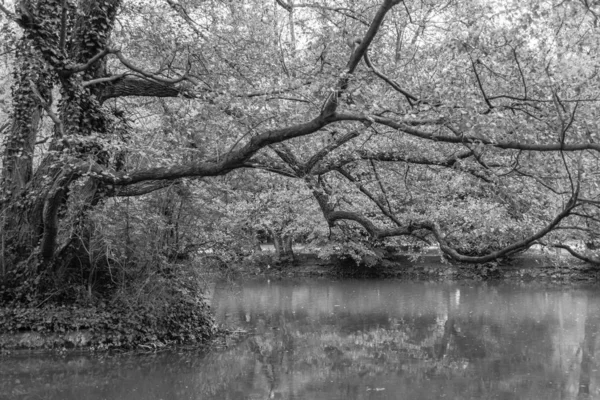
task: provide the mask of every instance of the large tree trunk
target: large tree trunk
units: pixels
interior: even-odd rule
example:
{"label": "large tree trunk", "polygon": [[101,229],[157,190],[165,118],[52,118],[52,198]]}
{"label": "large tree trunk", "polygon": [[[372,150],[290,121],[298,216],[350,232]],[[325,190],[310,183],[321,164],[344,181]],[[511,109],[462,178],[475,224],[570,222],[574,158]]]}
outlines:
{"label": "large tree trunk", "polygon": [[[3,280],[12,285],[19,285],[35,276],[46,275],[47,282],[57,281],[57,265],[66,265],[81,249],[73,238],[85,238],[85,209],[101,200],[101,193],[97,183],[88,180],[77,193],[79,208],[77,218],[69,218],[76,226],[61,228],[61,220],[75,211],[66,209],[71,185],[82,176],[84,163],[95,162],[106,166],[108,158],[101,146],[84,138],[93,135],[104,135],[110,130],[99,100],[102,86],[84,87],[83,82],[100,77],[104,74],[103,62],[99,60],[81,71],[68,70],[73,65],[84,65],[106,47],[120,0],[83,1],[77,10],[65,2],[43,0],[35,1],[29,0],[20,2],[22,27],[24,31],[15,68],[17,79],[14,85],[12,125],[3,157],[3,233],[4,253]],[[55,125],[50,142],[49,151],[43,157],[38,168],[33,172],[33,156],[43,109],[51,116]],[[51,95],[53,85],[58,85],[61,96],[56,116],[51,109]]]}
{"label": "large tree trunk", "polygon": [[10,125],[6,134],[5,147],[3,157],[1,205],[3,218],[2,241],[4,250],[2,260],[3,276],[10,272],[18,259],[7,256],[7,249],[13,254],[30,254],[39,240],[41,216],[23,212],[27,209],[34,209],[32,202],[25,194],[33,175],[34,150],[41,121],[43,109],[41,105],[42,101],[50,103],[52,86],[51,71],[41,58],[41,54],[35,49],[30,38],[23,36],[19,41],[15,65],[15,81],[13,89],[13,112]]}

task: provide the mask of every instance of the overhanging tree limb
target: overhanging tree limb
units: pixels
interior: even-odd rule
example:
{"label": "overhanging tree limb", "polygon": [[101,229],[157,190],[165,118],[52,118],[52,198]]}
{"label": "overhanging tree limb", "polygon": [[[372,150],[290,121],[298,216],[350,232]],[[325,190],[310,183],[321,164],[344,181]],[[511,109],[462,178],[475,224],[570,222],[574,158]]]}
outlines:
{"label": "overhanging tree limb", "polygon": [[472,156],[472,151],[467,151],[455,154],[443,159],[430,158],[422,156],[412,156],[400,151],[374,151],[359,149],[354,152],[356,153],[346,157],[342,157],[329,163],[325,163],[314,171],[315,174],[324,174],[331,171],[336,170],[340,167],[359,160],[367,161],[372,160],[384,162],[402,162],[410,164],[415,164],[436,166],[440,166],[448,168],[452,168],[460,160]]}
{"label": "overhanging tree limb", "polygon": [[186,177],[215,176],[224,174],[234,169],[241,168],[253,155],[266,146],[294,138],[308,135],[313,133],[327,125],[329,122],[319,117],[308,122],[287,127],[268,131],[253,137],[240,149],[233,151],[223,158],[217,158],[207,161],[195,162],[179,165],[150,168],[143,170],[117,173],[115,174],[104,171],[99,167],[94,167],[93,176],[103,182],[118,185],[126,185],[151,180],[171,180]]}
{"label": "overhanging tree limb", "polygon": [[552,247],[565,249],[566,250],[574,257],[591,264],[598,266],[600,266],[600,258],[592,257],[579,252],[574,249],[570,246],[565,244],[554,244],[556,245],[552,245]]}
{"label": "overhanging tree limb", "polygon": [[330,117],[336,112],[340,96],[345,92],[348,86],[351,74],[353,74],[362,58],[366,53],[369,47],[379,30],[388,11],[400,1],[397,0],[385,0],[376,13],[367,31],[356,48],[353,51],[347,63],[345,71],[343,71],[335,87],[325,101],[322,107],[321,115],[326,118]]}
{"label": "overhanging tree limb", "polygon": [[437,142],[461,144],[482,144],[491,146],[502,149],[508,149],[544,152],[571,151],[594,150],[600,152],[600,143],[570,143],[562,145],[560,142],[556,143],[547,143],[543,144],[535,143],[527,143],[515,141],[508,141],[494,140],[481,136],[464,135],[456,136],[438,134],[414,128],[404,123],[378,116],[368,116],[360,114],[344,113],[337,113],[332,119],[336,121],[369,121],[381,124],[416,137]]}
{"label": "overhanging tree limb", "polygon": [[356,213],[348,211],[334,211],[330,205],[326,194],[322,191],[312,189],[319,203],[327,221],[331,224],[341,220],[349,220],[357,222],[373,237],[380,239],[387,237],[413,235],[416,231],[425,229],[432,233],[439,244],[441,250],[450,258],[455,261],[467,263],[483,263],[496,260],[502,257],[507,256],[526,249],[552,231],[559,225],[561,221],[568,217],[574,209],[578,206],[577,199],[578,193],[574,193],[561,212],[550,222],[545,226],[530,236],[505,247],[501,249],[482,256],[469,256],[460,253],[450,245],[446,239],[446,235],[437,222],[425,221],[412,222],[403,226],[401,225],[396,228],[386,229],[379,228],[369,219]]}

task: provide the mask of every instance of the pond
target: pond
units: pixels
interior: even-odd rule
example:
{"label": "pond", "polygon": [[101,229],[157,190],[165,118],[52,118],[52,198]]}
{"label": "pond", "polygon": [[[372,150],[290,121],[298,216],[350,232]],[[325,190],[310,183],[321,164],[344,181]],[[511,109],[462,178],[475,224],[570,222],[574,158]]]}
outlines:
{"label": "pond", "polygon": [[121,356],[74,354],[63,356],[19,355],[0,358],[0,399],[265,399],[502,399],[600,399],[600,356],[596,356],[600,327],[600,292],[594,287],[560,287],[537,284],[434,283],[373,280],[330,281],[326,280],[276,281],[261,280],[223,286],[214,290],[213,307],[219,323],[249,331],[248,337],[227,347],[206,352],[185,350],[160,352],[155,354]]}

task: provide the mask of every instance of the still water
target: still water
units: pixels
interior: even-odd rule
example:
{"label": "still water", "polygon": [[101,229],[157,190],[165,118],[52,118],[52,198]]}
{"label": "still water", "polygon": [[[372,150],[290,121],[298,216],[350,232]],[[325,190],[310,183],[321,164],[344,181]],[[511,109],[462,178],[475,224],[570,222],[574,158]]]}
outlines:
{"label": "still water", "polygon": [[500,399],[600,399],[600,291],[596,287],[560,288],[529,284],[517,285],[366,281],[303,280],[299,281],[254,281],[216,288],[212,302],[219,323],[249,331],[248,337],[225,348],[206,352],[183,350],[131,356],[17,356],[0,358],[0,399],[224,399],[358,399]]}

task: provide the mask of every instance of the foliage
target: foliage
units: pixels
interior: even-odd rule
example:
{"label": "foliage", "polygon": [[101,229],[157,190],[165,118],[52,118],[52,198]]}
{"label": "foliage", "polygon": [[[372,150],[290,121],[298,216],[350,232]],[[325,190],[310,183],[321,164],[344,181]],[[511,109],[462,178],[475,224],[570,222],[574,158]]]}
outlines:
{"label": "foliage", "polygon": [[215,334],[215,327],[208,308],[202,295],[203,291],[193,271],[180,266],[179,271],[171,277],[157,276],[146,277],[145,281],[127,286],[128,294],[122,290],[112,299],[111,303],[98,302],[96,306],[87,306],[79,304],[61,305],[52,302],[35,307],[21,308],[0,308],[1,334],[16,334],[26,332],[32,332],[42,335],[44,347],[66,346],[64,335],[68,332],[81,332],[89,337],[78,344],[98,349],[121,348],[131,348],[150,345],[155,347],[176,343],[202,343]]}

